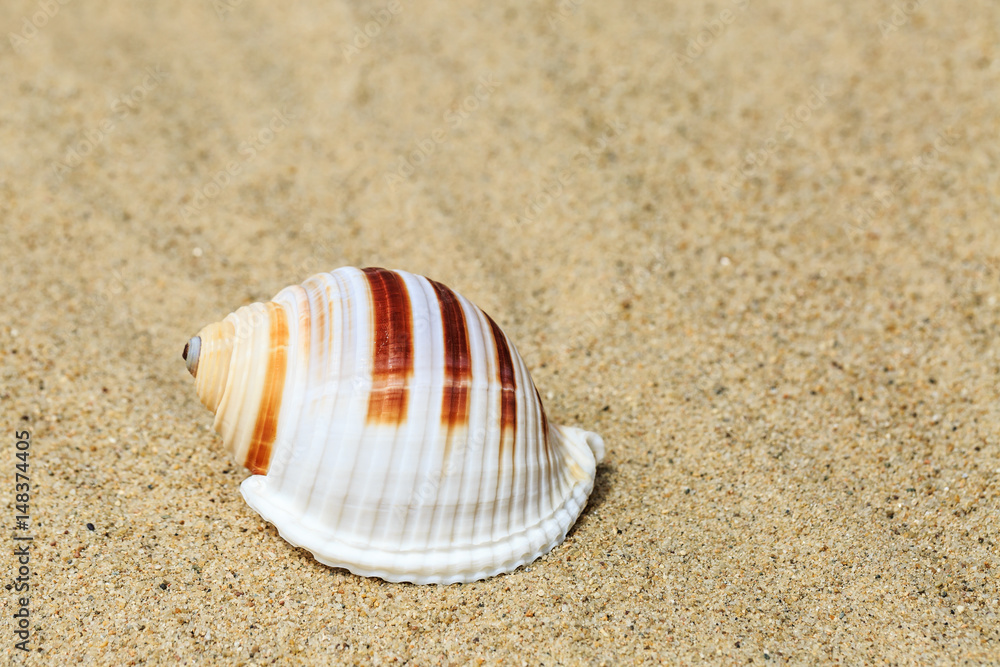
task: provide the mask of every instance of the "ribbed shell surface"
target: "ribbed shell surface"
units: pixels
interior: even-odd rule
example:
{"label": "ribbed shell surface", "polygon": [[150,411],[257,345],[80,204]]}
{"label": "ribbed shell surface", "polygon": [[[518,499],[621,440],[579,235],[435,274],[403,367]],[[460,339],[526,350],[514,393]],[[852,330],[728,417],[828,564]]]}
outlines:
{"label": "ribbed shell surface", "polygon": [[[220,400],[220,379],[201,380],[209,355],[198,363],[199,394],[210,409],[217,402],[216,427],[236,457],[255,473],[240,487],[247,502],[293,544],[309,549],[320,562],[392,581],[443,583],[475,580],[514,569],[542,555],[561,542],[587,502],[604,444],[595,433],[548,424],[538,393],[517,350],[488,315],[447,286],[399,270],[342,268],[281,291],[271,303],[243,307],[225,319],[222,337],[235,330]],[[202,350],[221,349],[206,326],[200,343]]]}

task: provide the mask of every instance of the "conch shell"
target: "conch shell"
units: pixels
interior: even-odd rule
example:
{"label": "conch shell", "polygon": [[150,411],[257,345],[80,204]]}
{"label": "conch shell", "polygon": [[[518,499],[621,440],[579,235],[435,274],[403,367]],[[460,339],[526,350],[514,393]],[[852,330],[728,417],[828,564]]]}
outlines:
{"label": "conch shell", "polygon": [[376,268],[341,268],[280,291],[271,302],[251,304],[208,326],[188,342],[183,355],[203,404],[215,413],[214,427],[235,459],[254,473],[240,485],[245,501],[292,544],[310,550],[319,562],[395,582],[440,583],[468,582],[511,571],[540,557],[561,543],[586,504],[605,445],[598,434],[548,423],[539,395],[516,348],[489,316],[456,292],[422,276]]}

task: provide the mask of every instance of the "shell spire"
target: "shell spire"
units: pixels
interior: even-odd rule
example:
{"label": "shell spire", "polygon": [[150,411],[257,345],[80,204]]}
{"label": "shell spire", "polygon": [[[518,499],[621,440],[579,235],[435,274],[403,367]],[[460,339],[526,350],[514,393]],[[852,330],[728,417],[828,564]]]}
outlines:
{"label": "shell spire", "polygon": [[235,459],[256,474],[266,473],[275,439],[277,421],[283,395],[289,334],[285,310],[272,302],[267,304],[254,304],[237,310],[222,321],[207,326],[188,342],[183,355],[189,371],[195,377],[198,396],[202,403],[216,415],[214,426]]}
{"label": "shell spire", "polygon": [[559,545],[587,502],[605,446],[599,435],[549,422],[523,359],[493,319],[459,294],[432,280],[400,270],[342,268],[281,291],[271,302],[243,307],[190,340],[183,355],[203,403],[216,414],[214,425],[232,455],[255,474],[240,486],[245,500],[291,543],[309,549],[320,562],[392,581],[439,583],[470,581],[517,569]]}

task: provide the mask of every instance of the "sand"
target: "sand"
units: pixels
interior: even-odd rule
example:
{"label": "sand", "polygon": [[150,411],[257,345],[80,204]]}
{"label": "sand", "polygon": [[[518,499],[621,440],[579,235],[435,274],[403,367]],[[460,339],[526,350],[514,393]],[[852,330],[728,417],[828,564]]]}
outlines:
{"label": "sand", "polygon": [[[745,664],[983,664],[1000,662],[1000,402],[998,396],[1000,313],[1000,64],[997,3],[661,2],[258,2],[128,3],[43,1],[0,4],[0,170],[3,519],[2,653],[13,664]],[[494,316],[525,356],[553,420],[599,431],[609,445],[589,507],[562,546],[512,575],[447,587],[390,584],[327,568],[285,542],[242,501],[238,484],[249,474],[228,460],[179,354],[200,327],[314,273],[345,265],[394,267],[428,275],[459,290]],[[31,535],[28,657],[15,647],[17,536]],[[26,531],[15,526],[16,431],[30,432],[30,520]]]}

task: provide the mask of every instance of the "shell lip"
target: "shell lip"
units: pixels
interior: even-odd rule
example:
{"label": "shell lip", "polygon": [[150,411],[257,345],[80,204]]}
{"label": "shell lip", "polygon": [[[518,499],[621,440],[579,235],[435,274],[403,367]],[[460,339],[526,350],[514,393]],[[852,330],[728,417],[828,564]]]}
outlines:
{"label": "shell lip", "polygon": [[188,341],[182,353],[182,357],[185,361],[188,370],[193,377],[197,378],[197,373],[200,355],[201,340],[200,336],[195,336]]}

